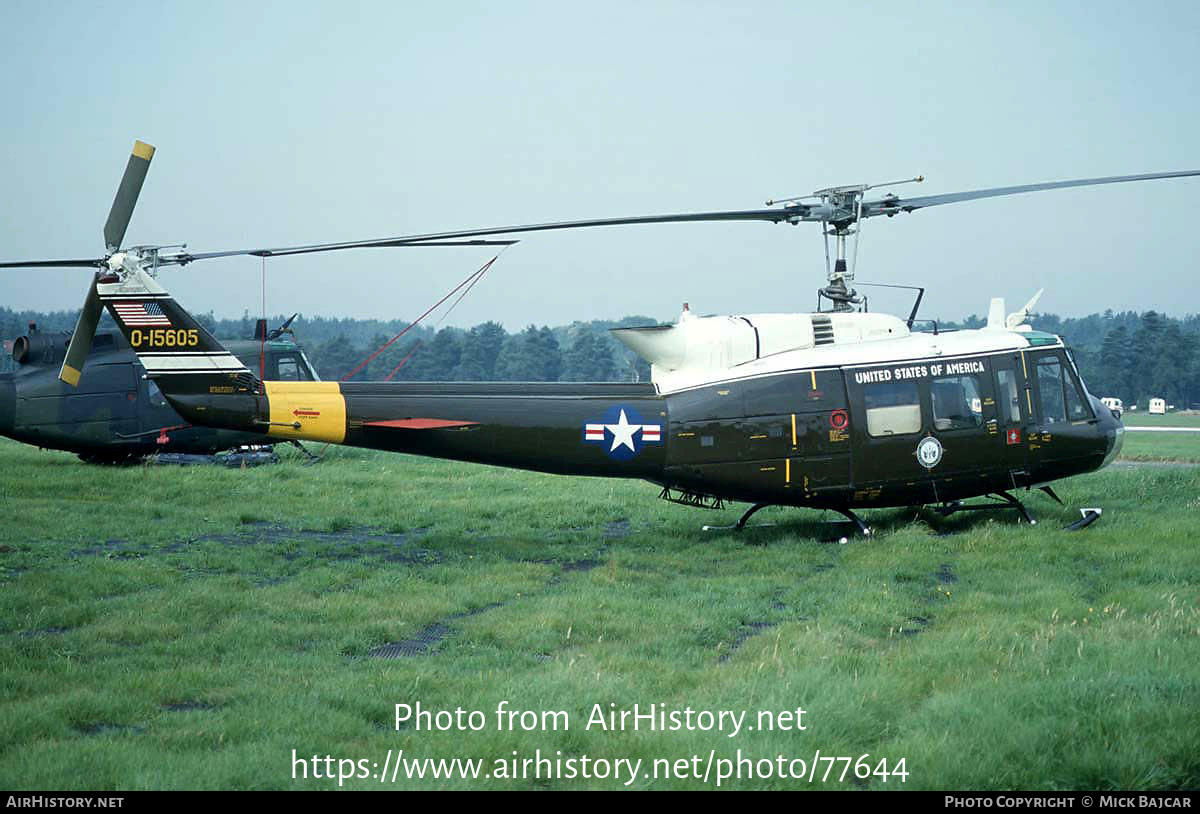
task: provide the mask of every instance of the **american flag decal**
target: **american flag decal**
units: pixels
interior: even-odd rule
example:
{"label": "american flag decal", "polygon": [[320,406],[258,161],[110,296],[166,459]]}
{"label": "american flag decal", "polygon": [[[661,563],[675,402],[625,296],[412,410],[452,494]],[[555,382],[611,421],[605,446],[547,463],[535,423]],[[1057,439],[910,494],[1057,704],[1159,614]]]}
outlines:
{"label": "american flag decal", "polygon": [[171,323],[157,303],[147,302],[126,301],[112,303],[113,310],[124,324],[131,327],[148,327],[159,326],[170,327]]}

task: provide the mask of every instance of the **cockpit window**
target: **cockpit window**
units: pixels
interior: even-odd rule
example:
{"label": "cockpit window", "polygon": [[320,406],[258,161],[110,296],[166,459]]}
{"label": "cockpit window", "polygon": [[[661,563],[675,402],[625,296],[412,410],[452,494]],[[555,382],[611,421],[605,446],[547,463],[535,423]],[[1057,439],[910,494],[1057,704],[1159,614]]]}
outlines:
{"label": "cockpit window", "polygon": [[1065,371],[1064,386],[1066,398],[1066,405],[1069,418],[1072,421],[1091,419],[1093,415],[1088,403],[1086,393],[1080,385],[1080,383],[1070,371]]}
{"label": "cockpit window", "polygon": [[312,380],[306,361],[296,354],[281,354],[277,359],[277,366],[276,375],[278,381],[308,381]]}
{"label": "cockpit window", "polygon": [[1064,363],[1058,354],[1039,359],[1037,363],[1037,371],[1039,399],[1043,419],[1047,423],[1088,420],[1094,417],[1085,391],[1082,387],[1072,365]]}
{"label": "cockpit window", "polygon": [[302,375],[305,375],[305,380],[320,381],[320,378],[303,351],[298,351],[298,355],[301,361]]}
{"label": "cockpit window", "polygon": [[1037,362],[1037,378],[1042,420],[1048,423],[1066,422],[1066,412],[1064,398],[1062,365],[1057,358],[1043,358]]}

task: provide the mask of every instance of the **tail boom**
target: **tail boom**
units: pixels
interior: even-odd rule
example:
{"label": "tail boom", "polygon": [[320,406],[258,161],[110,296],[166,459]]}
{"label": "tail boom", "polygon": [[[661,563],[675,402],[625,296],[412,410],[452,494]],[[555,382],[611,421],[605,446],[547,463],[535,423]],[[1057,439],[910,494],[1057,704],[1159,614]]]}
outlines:
{"label": "tail boom", "polygon": [[282,441],[303,440],[341,444],[557,473],[661,479],[665,461],[667,405],[653,385],[525,383],[351,383],[304,381],[261,381],[139,267],[121,276],[101,277],[97,282],[98,296],[167,400],[185,420],[200,425],[267,434]]}

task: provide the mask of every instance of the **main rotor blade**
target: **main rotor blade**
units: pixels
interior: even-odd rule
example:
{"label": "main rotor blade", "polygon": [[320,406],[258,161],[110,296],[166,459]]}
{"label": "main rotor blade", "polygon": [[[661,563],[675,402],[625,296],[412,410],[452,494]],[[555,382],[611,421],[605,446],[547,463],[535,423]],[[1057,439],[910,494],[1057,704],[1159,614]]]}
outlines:
{"label": "main rotor blade", "polygon": [[0,268],[43,268],[58,267],[62,268],[83,267],[92,267],[99,268],[104,267],[105,263],[103,259],[77,259],[73,260],[47,260],[8,262],[0,263]]}
{"label": "main rotor blade", "polygon": [[150,164],[156,148],[136,140],[103,230],[106,247],[109,252],[114,252],[119,249],[122,242]]}
{"label": "main rotor blade", "polygon": [[97,291],[96,275],[94,276],[69,344],[59,375],[60,380],[75,388],[78,384],[86,358],[91,348],[94,334],[103,309]]}
{"label": "main rotor blade", "polygon": [[242,250],[202,253],[184,253],[160,257],[157,264],[161,266],[174,264],[185,265],[196,260],[240,256],[277,257],[356,248],[416,247],[483,246],[508,246],[516,244],[519,240],[473,240],[451,241],[381,239],[376,241],[365,241],[343,244],[324,244],[320,245]]}
{"label": "main rotor blade", "polygon": [[887,198],[863,203],[862,218],[880,215],[893,215],[898,212],[909,212],[922,208],[956,202],[1063,188],[1193,176],[1200,175],[1200,170],[1193,170],[1124,176],[1104,177],[1032,184],[911,198]]}
{"label": "main rotor blade", "polygon": [[467,238],[541,231],[607,226],[683,222],[759,220],[777,223],[801,217],[809,211],[807,206],[799,205],[776,209],[674,214],[533,224],[393,237],[370,240],[300,246],[175,255],[158,259],[160,265],[174,263],[185,264],[197,260],[243,255],[265,256],[281,256],[361,248],[397,247],[441,245],[506,245],[517,241],[504,241],[462,240]]}

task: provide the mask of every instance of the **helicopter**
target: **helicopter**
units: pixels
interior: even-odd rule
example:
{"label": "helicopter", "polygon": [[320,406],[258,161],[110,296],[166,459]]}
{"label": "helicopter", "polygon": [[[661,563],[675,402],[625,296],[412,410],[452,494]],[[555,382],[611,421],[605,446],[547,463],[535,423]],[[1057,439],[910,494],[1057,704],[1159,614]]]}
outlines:
{"label": "helicopter", "polygon": [[[109,464],[130,463],[152,455],[209,455],[238,447],[271,445],[277,442],[261,433],[247,433],[190,425],[172,409],[153,380],[149,379],[125,337],[118,331],[96,332],[87,360],[86,373],[75,388],[60,381],[57,375],[69,342],[69,334],[40,331],[32,322],[27,333],[12,342],[12,357],[19,367],[15,373],[0,374],[0,435],[43,448],[69,451],[87,463]],[[313,380],[318,378],[290,328],[296,314],[269,332],[265,320],[258,320],[254,337],[226,343],[244,364],[259,371],[265,379]]]}
{"label": "helicopter", "polygon": [[[120,250],[121,227],[102,258],[0,264],[97,268],[61,371],[65,381],[76,377],[100,311],[105,307],[169,403],[189,422],[290,440],[310,440],[562,474],[644,479],[661,487],[660,497],[689,506],[717,508],[732,500],[751,504],[734,527],[740,531],[755,512],[770,505],[833,510],[867,536],[871,530],[855,510],[929,505],[944,515],[966,510],[1011,509],[1031,524],[1036,521],[1013,491],[1038,488],[1057,500],[1050,482],[1102,468],[1120,452],[1124,429],[1119,419],[1087,391],[1061,337],[1033,330],[1025,321],[1037,298],[1010,315],[999,298],[991,300],[985,328],[947,332],[914,330],[921,294],[907,319],[870,311],[852,286],[861,222],[955,202],[1062,188],[1200,175],[1199,170],[1050,182],[920,197],[865,196],[881,184],[832,187],[798,198],[766,202],[767,208],[543,223],[299,246],[200,253],[142,247]],[[160,268],[240,255],[273,257],[361,248],[491,244],[494,236],[589,227],[707,221],[820,222],[826,245],[827,285],[818,290],[817,312],[703,317],[684,311],[673,325],[616,329],[614,335],[651,364],[650,383],[427,383],[276,381],[260,379],[180,305],[156,278]],[[144,314],[161,315],[161,328],[140,326]],[[126,225],[136,194],[121,207]],[[846,255],[849,236],[856,237],[849,264]]]}

